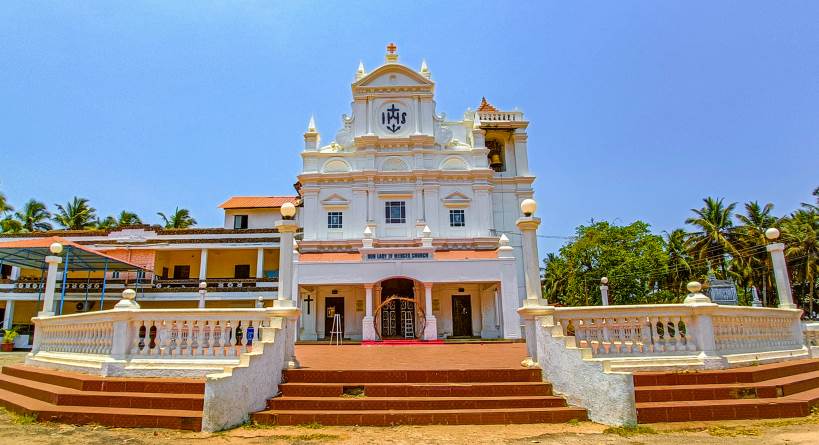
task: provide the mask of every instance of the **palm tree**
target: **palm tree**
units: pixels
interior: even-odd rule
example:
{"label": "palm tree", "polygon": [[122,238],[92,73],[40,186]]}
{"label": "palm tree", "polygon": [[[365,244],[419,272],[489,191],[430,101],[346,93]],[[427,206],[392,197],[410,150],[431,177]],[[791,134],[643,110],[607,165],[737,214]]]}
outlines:
{"label": "palm tree", "polygon": [[5,216],[7,212],[12,212],[14,209],[8,202],[5,195],[2,193],[0,193],[0,216]]}
{"label": "palm tree", "polygon": [[819,240],[817,236],[819,232],[819,213],[805,209],[799,209],[782,222],[783,234],[783,239],[787,247],[786,254],[791,264],[791,271],[808,286],[809,316],[813,316],[816,281],[819,274]]}
{"label": "palm tree", "polygon": [[736,249],[733,243],[733,236],[731,232],[733,224],[731,219],[736,203],[724,205],[722,198],[718,199],[708,197],[703,200],[705,204],[702,209],[692,209],[696,216],[686,219],[686,223],[694,226],[699,230],[691,234],[690,243],[690,250],[699,260],[717,261],[724,277],[727,273],[726,266],[726,254],[736,254]]}
{"label": "palm tree", "polygon": [[181,209],[177,207],[174,212],[168,218],[164,213],[160,212],[157,213],[163,221],[164,227],[168,229],[183,229],[196,225],[196,220],[190,216],[190,213],[188,209]]}
{"label": "palm tree", "polygon": [[763,300],[767,305],[767,289],[772,288],[770,256],[764,247],[769,243],[764,233],[767,229],[778,225],[778,219],[771,214],[774,206],[771,202],[762,206],[756,201],[745,203],[745,214],[737,214],[736,218],[742,224],[735,233],[735,244],[738,250],[742,251],[741,264],[735,267],[743,270],[743,279],[746,285],[762,287]]}
{"label": "palm tree", "polygon": [[668,257],[667,267],[666,282],[668,289],[677,293],[682,292],[685,285],[692,277],[693,272],[692,263],[692,259],[687,248],[688,234],[682,229],[676,229],[669,233],[666,231],[665,247],[665,251]]}
{"label": "palm tree", "polygon": [[108,216],[101,220],[98,219],[95,224],[96,228],[102,230],[113,229],[118,227],[118,223],[116,218],[112,216]]}
{"label": "palm tree", "polygon": [[72,201],[67,203],[65,207],[58,204],[56,206],[58,210],[57,214],[53,220],[68,230],[82,230],[94,228],[96,219],[95,209],[89,205],[88,199],[84,198],[80,198],[75,196]]}
{"label": "palm tree", "polygon": [[34,199],[30,199],[23,207],[14,214],[14,217],[20,225],[20,231],[29,232],[52,230],[52,225],[49,221],[52,216],[48,211],[45,204]]}
{"label": "palm tree", "polygon": [[136,213],[123,210],[120,214],[116,225],[120,227],[125,226],[137,225],[142,224],[140,217]]}
{"label": "palm tree", "polygon": [[9,216],[7,216],[0,221],[0,233],[17,233],[22,231],[22,224],[17,220]]}

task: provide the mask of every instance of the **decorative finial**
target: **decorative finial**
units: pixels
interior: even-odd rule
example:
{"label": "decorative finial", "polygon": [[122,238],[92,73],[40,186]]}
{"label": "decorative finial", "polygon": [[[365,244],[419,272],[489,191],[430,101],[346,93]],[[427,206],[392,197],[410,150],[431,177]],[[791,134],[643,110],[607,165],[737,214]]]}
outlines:
{"label": "decorative finial", "polygon": [[431,230],[428,225],[425,225],[422,231],[422,232],[425,237],[429,237],[431,234],[432,233]]}
{"label": "decorative finial", "polygon": [[779,238],[780,237],[780,233],[779,229],[772,227],[768,228],[765,232],[765,237],[769,240],[773,241]]}
{"label": "decorative finial", "polygon": [[356,80],[360,80],[361,78],[365,77],[366,73],[365,68],[363,64],[363,61],[360,61],[355,76]]}
{"label": "decorative finial", "polygon": [[308,125],[307,131],[310,132],[316,132],[316,127],[315,120],[313,115],[311,115]]}
{"label": "decorative finial", "polygon": [[429,79],[431,75],[429,68],[425,59],[422,59],[421,67],[420,69],[420,73],[425,77]]}
{"label": "decorative finial", "polygon": [[387,45],[386,50],[387,48],[386,61],[388,63],[394,63],[398,61],[397,46],[393,43],[392,42]]}
{"label": "decorative finial", "polygon": [[499,238],[499,245],[502,246],[507,246],[510,244],[510,240],[509,239],[505,233],[503,233]]}

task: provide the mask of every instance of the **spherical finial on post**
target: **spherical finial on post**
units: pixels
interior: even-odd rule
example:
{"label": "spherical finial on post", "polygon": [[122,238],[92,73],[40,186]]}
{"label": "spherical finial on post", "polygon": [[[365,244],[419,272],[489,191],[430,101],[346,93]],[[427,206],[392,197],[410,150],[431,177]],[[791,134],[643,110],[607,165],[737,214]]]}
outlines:
{"label": "spherical finial on post", "polygon": [[765,236],[768,240],[773,241],[779,238],[780,237],[780,233],[779,229],[772,227],[768,228],[765,232]]}
{"label": "spherical finial on post", "polygon": [[607,277],[602,277],[600,281],[601,283],[601,285],[607,285],[609,280],[608,279]]}
{"label": "spherical finial on post", "polygon": [[125,289],[122,293],[122,299],[132,301],[136,298],[136,294],[135,290],[131,289]]}
{"label": "spherical finial on post", "polygon": [[686,286],[688,291],[692,293],[696,293],[700,292],[702,288],[702,284],[699,282],[695,281],[691,281]]}
{"label": "spherical finial on post", "polygon": [[49,250],[52,254],[57,255],[59,255],[63,250],[63,246],[62,244],[58,242],[54,242],[49,246]]}
{"label": "spherical finial on post", "polygon": [[207,287],[207,282],[205,281],[201,281],[198,286],[200,290],[205,290]]}
{"label": "spherical finial on post", "polygon": [[537,208],[537,204],[535,200],[530,198],[528,198],[521,201],[520,208],[523,214],[527,217],[531,217],[535,212]]}
{"label": "spherical finial on post", "polygon": [[288,220],[293,219],[296,213],[296,209],[294,203],[287,202],[282,205],[280,209],[281,214],[284,219]]}

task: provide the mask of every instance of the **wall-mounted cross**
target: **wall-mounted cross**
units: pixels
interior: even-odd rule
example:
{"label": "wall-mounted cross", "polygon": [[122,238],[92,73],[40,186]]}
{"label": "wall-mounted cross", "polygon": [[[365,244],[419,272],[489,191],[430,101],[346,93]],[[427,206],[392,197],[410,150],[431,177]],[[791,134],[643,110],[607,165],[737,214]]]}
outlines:
{"label": "wall-mounted cross", "polygon": [[311,309],[311,307],[310,303],[315,300],[313,299],[312,299],[310,295],[307,295],[307,299],[306,297],[303,301],[307,303],[307,314],[309,315],[311,312],[310,307]]}
{"label": "wall-mounted cross", "polygon": [[397,49],[397,46],[392,42],[388,44],[386,48],[387,50],[390,54],[394,54]]}

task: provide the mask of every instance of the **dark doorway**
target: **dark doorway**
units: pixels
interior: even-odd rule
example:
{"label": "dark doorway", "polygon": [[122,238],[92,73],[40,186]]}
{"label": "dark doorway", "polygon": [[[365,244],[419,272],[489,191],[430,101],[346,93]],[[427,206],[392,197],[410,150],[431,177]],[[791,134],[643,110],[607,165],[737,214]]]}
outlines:
{"label": "dark doorway", "polygon": [[452,295],[452,302],[453,337],[469,337],[473,336],[472,325],[471,298],[469,295]]}
{"label": "dark doorway", "polygon": [[325,338],[329,338],[332,328],[335,314],[339,314],[342,334],[343,338],[344,326],[344,297],[325,297]]}
{"label": "dark doorway", "polygon": [[175,265],[173,271],[173,279],[190,279],[190,265]]}
{"label": "dark doorway", "polygon": [[245,279],[250,278],[250,265],[235,265],[234,270],[234,277],[238,279]]}
{"label": "dark doorway", "polygon": [[[415,303],[404,300],[393,300],[381,307],[381,338],[414,338],[416,335],[415,320]],[[397,297],[414,299],[414,281],[407,279],[396,278],[388,280],[382,281],[381,302],[385,301],[392,297]]]}

